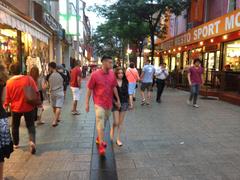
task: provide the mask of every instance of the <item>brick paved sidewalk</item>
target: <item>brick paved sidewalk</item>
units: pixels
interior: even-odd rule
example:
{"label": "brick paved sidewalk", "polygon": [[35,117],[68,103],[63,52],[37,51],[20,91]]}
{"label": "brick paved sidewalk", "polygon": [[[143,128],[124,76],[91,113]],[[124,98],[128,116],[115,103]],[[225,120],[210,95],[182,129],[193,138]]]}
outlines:
{"label": "brick paved sidewalk", "polygon": [[202,106],[198,109],[190,108],[186,103],[188,93],[176,90],[168,89],[164,92],[162,105],[154,103],[150,106],[140,107],[140,99],[138,96],[137,106],[135,110],[128,113],[123,134],[123,139],[124,145],[121,149],[115,146],[115,155],[119,180],[135,179],[178,180],[240,180],[240,107],[219,101],[207,100],[200,100],[199,103]]}
{"label": "brick paved sidewalk", "polygon": [[[197,110],[185,104],[189,93],[176,90],[167,89],[164,95],[162,104],[158,104],[154,103],[148,107],[140,107],[140,98],[138,97],[136,109],[128,113],[124,126],[123,137],[124,146],[120,148],[114,145],[115,156],[117,167],[118,178],[125,180],[131,179],[182,180],[240,180],[240,107],[219,101],[199,100],[201,107]],[[85,114],[83,103],[80,104],[82,115],[73,117],[70,113],[71,103],[71,96],[69,92],[65,105],[62,117],[63,122],[56,128],[51,128],[51,119],[53,116],[49,106],[44,113],[46,124],[42,126],[37,127],[37,153],[34,157],[28,152],[27,141],[27,135],[25,127],[21,126],[21,148],[15,151],[9,160],[6,161],[5,174],[12,180],[74,180],[89,179],[90,175],[90,165],[92,154],[95,119],[93,106],[89,114]],[[80,102],[84,102],[85,92],[82,93]]]}
{"label": "brick paved sidewalk", "polygon": [[27,131],[23,121],[20,131],[21,132],[20,141],[21,148],[15,151],[12,155],[10,159],[6,161],[4,173],[11,180],[66,180],[89,179],[92,148],[92,140],[94,133],[95,118],[93,108],[89,114],[86,114],[84,109],[85,101],[85,90],[82,90],[79,108],[82,113],[80,116],[75,116],[71,115],[71,94],[69,89],[69,92],[64,107],[61,119],[62,121],[58,127],[54,128],[51,127],[51,121],[53,117],[52,111],[49,105],[45,106],[45,110],[42,118],[46,121],[46,124],[37,127],[37,154],[33,156],[29,154],[27,145],[28,141]]}

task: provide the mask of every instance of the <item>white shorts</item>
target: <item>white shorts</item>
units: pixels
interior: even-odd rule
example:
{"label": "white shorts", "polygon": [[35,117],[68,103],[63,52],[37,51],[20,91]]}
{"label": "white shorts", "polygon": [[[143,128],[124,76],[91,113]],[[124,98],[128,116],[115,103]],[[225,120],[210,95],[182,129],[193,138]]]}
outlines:
{"label": "white shorts", "polygon": [[75,87],[71,87],[72,92],[73,96],[73,101],[79,101],[80,99],[80,89]]}

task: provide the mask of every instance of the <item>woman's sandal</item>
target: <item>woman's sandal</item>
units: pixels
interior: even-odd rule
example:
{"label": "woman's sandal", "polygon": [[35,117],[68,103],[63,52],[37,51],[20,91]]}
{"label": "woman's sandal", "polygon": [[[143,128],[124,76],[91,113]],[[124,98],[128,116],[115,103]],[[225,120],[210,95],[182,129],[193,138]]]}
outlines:
{"label": "woman's sandal", "polygon": [[116,143],[119,147],[123,146],[123,143],[118,141],[116,141]]}

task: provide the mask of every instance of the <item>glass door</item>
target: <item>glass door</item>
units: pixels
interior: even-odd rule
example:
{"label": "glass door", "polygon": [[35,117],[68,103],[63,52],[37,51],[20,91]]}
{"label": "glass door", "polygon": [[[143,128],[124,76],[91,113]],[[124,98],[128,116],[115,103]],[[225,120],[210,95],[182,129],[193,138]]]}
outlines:
{"label": "glass door", "polygon": [[176,64],[176,57],[172,57],[171,60],[171,70],[172,72],[175,68]]}
{"label": "glass door", "polygon": [[216,52],[208,52],[204,54],[204,63],[203,61],[204,65],[203,63],[204,69],[204,74],[205,84],[211,85],[212,81],[212,71],[216,69]]}
{"label": "glass door", "polygon": [[207,74],[207,83],[210,83],[211,85],[212,77],[212,71],[216,68],[215,61],[215,52],[210,52],[208,58]]}

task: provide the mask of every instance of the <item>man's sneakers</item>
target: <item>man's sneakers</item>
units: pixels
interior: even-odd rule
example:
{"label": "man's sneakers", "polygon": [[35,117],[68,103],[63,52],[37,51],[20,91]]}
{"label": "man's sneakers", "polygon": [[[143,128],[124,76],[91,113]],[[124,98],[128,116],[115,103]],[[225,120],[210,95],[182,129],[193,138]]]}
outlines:
{"label": "man's sneakers", "polygon": [[194,103],[193,107],[197,108],[201,107],[199,105],[195,104]]}
{"label": "man's sneakers", "polygon": [[[96,144],[99,145],[100,141],[99,142],[99,137],[97,137],[96,140]],[[103,141],[102,143],[105,148],[107,147],[107,143]]]}
{"label": "man's sneakers", "polygon": [[98,149],[99,155],[104,156],[106,151],[107,145],[107,143],[103,141],[100,145],[99,137],[97,137],[96,140],[96,144],[98,145]]}
{"label": "man's sneakers", "polygon": [[105,156],[106,148],[103,144],[103,142],[100,146],[99,144],[98,151],[100,156]]}
{"label": "man's sneakers", "polygon": [[191,105],[191,101],[189,100],[187,100],[187,104],[190,105]]}

